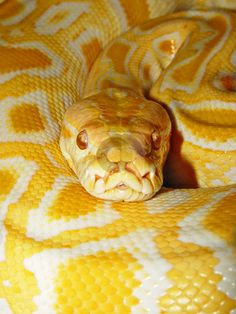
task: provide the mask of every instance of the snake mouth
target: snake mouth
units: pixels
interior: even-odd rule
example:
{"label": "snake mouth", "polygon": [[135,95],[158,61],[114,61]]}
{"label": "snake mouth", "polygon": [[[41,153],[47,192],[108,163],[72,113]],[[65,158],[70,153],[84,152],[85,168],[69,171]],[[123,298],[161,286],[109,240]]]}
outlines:
{"label": "snake mouth", "polygon": [[160,188],[161,184],[161,178],[157,175],[157,171],[149,171],[142,175],[136,170],[132,172],[128,167],[120,171],[120,169],[113,169],[108,173],[102,177],[96,174],[94,178],[91,175],[87,177],[87,185],[85,182],[85,186],[90,187],[89,190],[90,193],[100,197],[103,195],[105,196],[112,192],[116,192],[115,191],[121,195],[125,193],[136,193],[141,194],[145,197],[154,193]]}
{"label": "snake mouth", "polygon": [[135,201],[148,199],[154,195],[162,186],[162,173],[158,169],[158,167],[152,162],[143,160],[139,163],[137,162],[122,162],[111,164],[107,164],[106,168],[98,159],[88,164],[85,164],[84,171],[81,172],[80,180],[83,187],[92,195],[103,199],[121,201]]}

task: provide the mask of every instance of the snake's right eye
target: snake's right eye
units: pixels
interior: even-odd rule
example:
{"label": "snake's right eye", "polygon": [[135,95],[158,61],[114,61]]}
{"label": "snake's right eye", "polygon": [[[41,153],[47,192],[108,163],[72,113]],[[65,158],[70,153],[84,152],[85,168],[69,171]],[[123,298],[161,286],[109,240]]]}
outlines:
{"label": "snake's right eye", "polygon": [[88,136],[86,130],[82,130],[82,132],[81,130],[77,136],[76,141],[78,147],[82,150],[86,149],[88,145]]}

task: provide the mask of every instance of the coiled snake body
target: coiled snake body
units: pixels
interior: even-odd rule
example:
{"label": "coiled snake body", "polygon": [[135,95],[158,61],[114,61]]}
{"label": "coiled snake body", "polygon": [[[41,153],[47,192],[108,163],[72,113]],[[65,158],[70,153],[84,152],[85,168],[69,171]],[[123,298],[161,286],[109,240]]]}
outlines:
{"label": "coiled snake body", "polygon": [[[236,281],[235,228],[236,224],[235,147],[236,140],[235,123],[236,14],[234,1],[200,1],[118,0],[64,1],[4,0],[0,5],[0,121],[0,312],[4,314],[15,313],[36,313],[40,314],[65,313],[236,313]],[[141,201],[137,202],[111,202],[110,200]]]}

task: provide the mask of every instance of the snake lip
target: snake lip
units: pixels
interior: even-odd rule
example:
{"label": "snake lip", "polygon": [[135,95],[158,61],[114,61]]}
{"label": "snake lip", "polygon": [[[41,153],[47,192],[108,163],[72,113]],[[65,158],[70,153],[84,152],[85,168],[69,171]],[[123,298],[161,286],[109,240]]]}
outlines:
{"label": "snake lip", "polygon": [[93,181],[93,185],[96,192],[100,194],[113,189],[122,192],[124,192],[130,189],[135,192],[146,194],[152,193],[156,188],[157,182],[157,178],[153,178],[155,177],[154,169],[144,169],[147,170],[142,172],[144,173],[140,173],[139,169],[131,162],[125,164],[125,167],[121,169],[118,164],[113,166],[115,167],[110,168],[108,172],[103,175],[99,173],[94,174]]}
{"label": "snake lip", "polygon": [[142,179],[142,178],[137,168],[131,163],[127,164],[126,163],[125,168],[126,170],[134,174],[139,181],[143,180]]}

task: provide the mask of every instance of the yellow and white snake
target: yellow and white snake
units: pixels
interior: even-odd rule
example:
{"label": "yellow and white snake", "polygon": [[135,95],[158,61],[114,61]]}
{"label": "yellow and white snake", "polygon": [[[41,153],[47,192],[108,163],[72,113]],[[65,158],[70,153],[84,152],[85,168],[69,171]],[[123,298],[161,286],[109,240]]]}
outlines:
{"label": "yellow and white snake", "polygon": [[236,74],[236,4],[234,0],[215,1],[205,0],[83,0],[79,1],[13,0],[1,0],[0,5],[0,276],[0,313],[5,314],[135,313],[223,314],[236,314]]}

